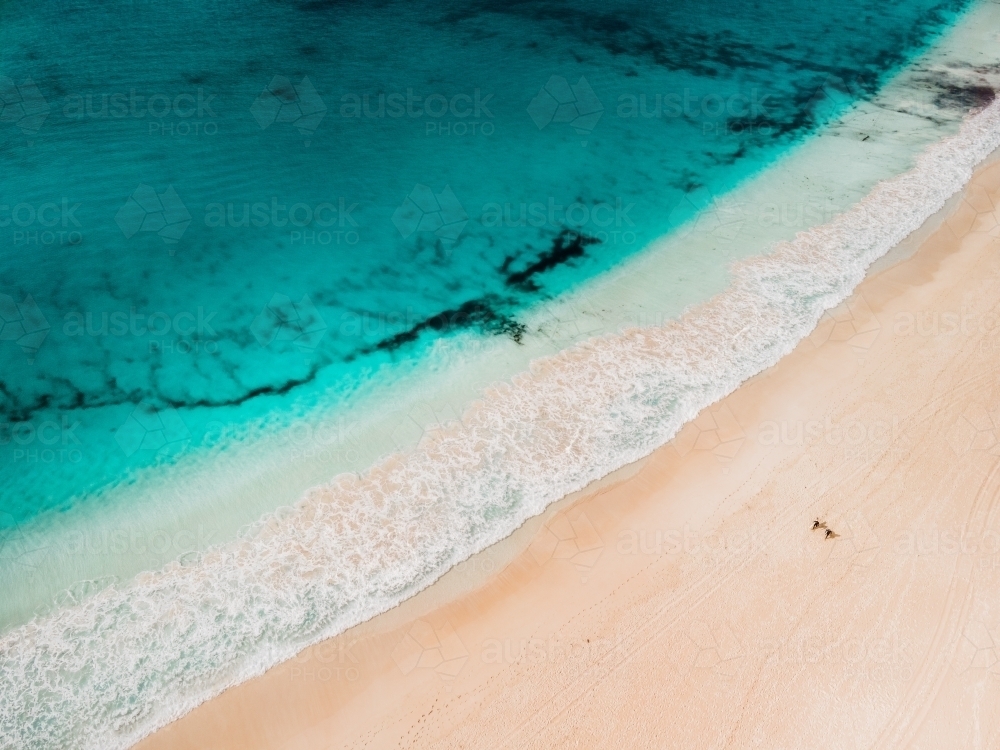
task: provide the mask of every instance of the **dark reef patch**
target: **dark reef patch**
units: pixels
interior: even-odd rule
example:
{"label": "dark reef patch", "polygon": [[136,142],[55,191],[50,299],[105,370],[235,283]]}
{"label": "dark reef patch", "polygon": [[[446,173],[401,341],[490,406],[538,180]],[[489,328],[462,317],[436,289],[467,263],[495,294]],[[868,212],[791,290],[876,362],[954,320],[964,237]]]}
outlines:
{"label": "dark reef patch", "polygon": [[935,91],[934,105],[942,109],[958,110],[963,113],[984,108],[990,104],[996,96],[997,92],[988,85],[980,83],[956,83],[952,81],[938,80],[933,83]]}
{"label": "dark reef patch", "polygon": [[50,379],[51,390],[28,401],[15,396],[4,383],[0,382],[0,415],[12,424],[28,422],[38,414],[54,409],[67,410],[93,409],[137,404],[144,400],[152,401],[159,407],[185,408],[238,406],[260,396],[283,396],[300,386],[311,382],[322,368],[322,364],[314,363],[306,375],[276,384],[247,389],[236,395],[227,398],[211,399],[180,399],[166,396],[154,388],[150,391],[139,389],[123,390],[114,378],[107,377],[102,395],[96,396],[81,389],[65,378]]}
{"label": "dark reef patch", "polygon": [[321,368],[319,365],[314,364],[307,375],[300,378],[290,379],[279,385],[262,386],[248,390],[237,397],[226,399],[218,399],[178,400],[160,397],[166,405],[175,408],[238,406],[255,398],[268,395],[279,396],[285,395],[300,386],[312,381]]}
{"label": "dark reef patch", "polygon": [[[837,110],[838,99],[872,98],[886,79],[908,60],[912,51],[926,44],[948,21],[968,4],[966,0],[943,0],[925,10],[910,26],[891,31],[892,40],[883,40],[882,49],[860,45],[851,51],[857,59],[850,63],[851,54],[813,55],[811,47],[820,40],[794,38],[764,41],[729,30],[717,31],[692,28],[683,11],[669,7],[657,9],[625,3],[597,9],[559,0],[544,2],[512,1],[500,4],[484,0],[455,5],[441,16],[441,23],[451,25],[462,22],[489,21],[490,16],[506,16],[547,29],[553,38],[569,37],[578,42],[572,53],[577,60],[588,59],[586,49],[601,50],[627,64],[632,71],[650,65],[672,71],[683,71],[707,80],[741,74],[746,84],[764,88],[774,106],[727,120],[731,132],[747,131],[749,146],[758,146],[777,139],[799,137],[820,125]],[[769,84],[771,70],[795,68],[802,73],[791,91],[775,91]],[[986,90],[967,90],[950,94],[950,100],[962,105],[983,106]],[[859,19],[850,19],[850,25],[860,31],[867,26]],[[823,101],[825,92],[831,94],[834,102]]]}
{"label": "dark reef patch", "polygon": [[[179,409],[206,407],[235,407],[262,396],[283,396],[315,380],[322,369],[332,361],[330,352],[317,351],[305,374],[276,383],[250,388],[241,385],[236,370],[226,362],[221,365],[233,387],[233,393],[216,398],[181,398],[164,394],[156,384],[156,366],[152,371],[153,386],[149,389],[124,389],[114,377],[106,374],[103,388],[85,391],[66,378],[50,378],[46,380],[47,392],[31,398],[20,397],[0,380],[0,415],[10,423],[28,422],[37,413],[54,409],[73,410],[133,405],[147,399],[157,406]],[[520,343],[527,328],[507,311],[517,308],[516,300],[488,294],[423,319],[403,331],[341,357],[345,361],[354,361],[360,356],[381,352],[392,352],[426,334],[446,335],[461,330],[474,330],[486,335],[503,335]],[[540,288],[533,282],[536,276],[585,255],[586,247],[601,241],[570,230],[563,230],[552,242],[551,248],[521,270],[511,271],[510,267],[516,258],[508,257],[500,270],[506,285],[522,293],[532,293]],[[234,332],[233,340],[243,346],[252,345],[248,335],[238,340]]]}
{"label": "dark reef patch", "polygon": [[535,261],[522,270],[512,272],[508,269],[514,260],[513,256],[508,256],[500,270],[507,275],[505,280],[506,286],[517,287],[524,291],[537,291],[538,287],[533,281],[533,277],[566,263],[572,259],[582,257],[585,253],[585,248],[590,245],[599,243],[600,240],[569,230],[563,230],[553,241],[551,249],[544,253]]}
{"label": "dark reef patch", "polygon": [[923,71],[914,79],[932,95],[931,103],[940,110],[964,115],[984,108],[993,102],[999,92],[989,78],[1000,74],[1000,66],[978,66],[958,65],[943,69],[932,69]]}
{"label": "dark reef patch", "polygon": [[[418,322],[406,330],[386,338],[374,345],[361,350],[358,354],[368,354],[378,351],[392,352],[420,338],[424,333],[431,332],[442,335],[461,330],[475,330],[487,335],[505,335],[520,344],[527,327],[502,310],[515,307],[515,300],[502,298],[493,294],[488,294],[468,301],[457,307],[443,311]],[[551,248],[522,270],[513,271],[509,269],[517,258],[508,255],[498,272],[505,276],[505,285],[514,288],[523,293],[537,292],[539,288],[533,281],[534,277],[584,255],[586,247],[601,241],[571,230],[563,230],[552,242]]]}
{"label": "dark reef patch", "polygon": [[367,354],[376,351],[393,351],[408,343],[415,341],[425,332],[430,331],[441,334],[462,330],[475,329],[485,334],[509,336],[519,344],[527,328],[510,316],[499,311],[499,307],[503,306],[503,300],[493,295],[487,295],[481,298],[468,301],[456,308],[449,309],[416,323],[408,329],[385,339],[363,351]]}

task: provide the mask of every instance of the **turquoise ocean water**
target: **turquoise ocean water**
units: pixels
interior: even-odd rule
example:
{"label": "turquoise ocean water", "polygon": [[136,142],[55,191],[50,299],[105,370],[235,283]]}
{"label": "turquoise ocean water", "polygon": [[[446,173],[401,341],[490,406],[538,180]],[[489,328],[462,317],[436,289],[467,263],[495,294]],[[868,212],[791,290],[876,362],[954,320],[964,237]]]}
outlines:
{"label": "turquoise ocean water", "polygon": [[[689,360],[685,384],[632,389],[649,373],[624,355],[592,363],[634,400],[622,407],[607,390],[594,401],[570,381],[540,381],[533,393],[552,410],[599,415],[607,408],[600,462],[535,479],[559,438],[529,429],[551,415],[515,390],[501,392],[463,426],[480,446],[444,463],[433,451],[406,454],[399,479],[381,487],[363,473],[381,455],[415,446],[407,431],[388,425],[386,441],[359,446],[358,433],[338,419],[362,402],[374,420],[394,407],[370,394],[407,390],[415,370],[432,369],[446,339],[483,359],[498,345],[529,348],[543,333],[537,311],[621,269],[660,238],[683,231],[717,199],[810,142],[853,106],[877,101],[885,85],[961,18],[966,2],[676,3],[349,4],[308,2],[0,4],[0,504],[0,579],[46,602],[65,587],[73,551],[25,547],[49,529],[103,516],[113,520],[171,495],[139,491],[151,483],[176,487],[270,434],[287,434],[301,415],[323,413],[335,455],[315,459],[306,487],[354,472],[310,494],[327,503],[308,522],[281,514],[310,552],[297,558],[259,528],[242,534],[173,529],[157,560],[183,559],[144,588],[122,580],[92,581],[33,614],[26,595],[0,608],[11,682],[1,688],[0,736],[24,747],[125,745],[218,691],[321,637],[387,608],[569,490],[661,444],[683,420],[788,347],[896,235],[871,218],[849,226],[860,247],[833,280],[776,292],[779,274],[736,276],[745,299],[770,299],[751,354],[729,373]],[[675,316],[679,300],[704,299],[728,278],[730,263],[755,251],[721,241],[675,248],[650,317],[660,323]],[[915,75],[930,107],[912,117],[929,129],[897,161],[911,167],[919,146],[956,131],[958,119],[994,98],[968,65],[965,79],[930,69]],[[85,540],[85,553],[109,558],[156,545],[153,531],[122,524],[122,535]],[[292,501],[266,485],[233,512],[251,521]],[[802,229],[834,219],[834,211],[798,206],[798,217],[773,219]],[[315,570],[321,560],[325,578],[285,586],[274,572]],[[893,207],[901,228],[936,205],[933,190],[909,212]],[[683,326],[659,343],[667,359],[685,347]],[[230,545],[224,569],[198,555],[218,543]],[[964,156],[936,190],[954,190],[972,156]],[[492,443],[517,401],[520,428]],[[258,587],[237,571],[267,558]],[[119,645],[121,661],[102,666],[100,654],[110,641]],[[63,561],[57,577],[34,559],[45,553]],[[351,562],[374,541],[384,545],[360,566]],[[141,612],[184,612],[171,624]],[[73,622],[78,642],[66,650],[66,622]],[[217,491],[198,495],[209,515]],[[736,324],[702,327],[725,336]]]}
{"label": "turquoise ocean water", "polygon": [[457,329],[517,337],[519,311],[616,265],[696,210],[698,188],[720,193],[769,163],[854,97],[867,95],[956,15],[961,1],[908,3],[616,4],[515,3],[505,8],[460,4],[220,3],[4,4],[0,43],[2,73],[15,87],[4,99],[37,96],[39,112],[3,126],[0,290],[12,316],[31,318],[25,338],[4,340],[0,461],[5,487],[0,516],[7,524],[79,503],[142,466],[203,445],[228,425],[340,398],[387,359],[419,358],[429,340]]}

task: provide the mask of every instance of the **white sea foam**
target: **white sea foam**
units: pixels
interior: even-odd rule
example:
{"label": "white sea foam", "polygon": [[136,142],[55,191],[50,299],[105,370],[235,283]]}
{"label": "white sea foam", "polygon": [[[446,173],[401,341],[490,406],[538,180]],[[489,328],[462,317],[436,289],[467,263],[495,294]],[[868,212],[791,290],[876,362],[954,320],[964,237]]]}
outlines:
{"label": "white sea foam", "polygon": [[744,380],[775,363],[813,329],[824,311],[847,298],[869,265],[923,223],[969,180],[974,166],[1000,145],[1000,99],[964,123],[958,135],[929,147],[909,172],[879,184],[861,203],[828,223],[803,233],[770,253],[735,265],[731,289],[670,323],[599,338],[532,364],[529,372],[491,390],[458,421],[428,434],[417,450],[389,458],[362,476],[345,476],[311,491],[296,507],[268,518],[242,538],[123,585],[114,586],[0,637],[0,745],[21,748],[124,748],[207,699],[319,641],[390,608],[440,577],[448,568],[506,536],[552,502],[667,442],[697,412],[734,390]]}

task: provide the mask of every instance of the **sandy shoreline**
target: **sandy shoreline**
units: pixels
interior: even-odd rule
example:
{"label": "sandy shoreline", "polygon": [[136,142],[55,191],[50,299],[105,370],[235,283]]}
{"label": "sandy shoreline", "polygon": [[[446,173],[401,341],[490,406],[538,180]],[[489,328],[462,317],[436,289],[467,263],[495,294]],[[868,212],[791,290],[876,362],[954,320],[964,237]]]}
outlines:
{"label": "sandy shoreline", "polygon": [[[140,743],[141,748],[544,747],[978,747],[1000,742],[1000,527],[1000,381],[1000,162],[979,171],[962,199],[912,257],[872,275],[790,355],[705,412],[666,447],[572,496],[405,603],[217,697]],[[818,518],[837,536],[810,529]]]}

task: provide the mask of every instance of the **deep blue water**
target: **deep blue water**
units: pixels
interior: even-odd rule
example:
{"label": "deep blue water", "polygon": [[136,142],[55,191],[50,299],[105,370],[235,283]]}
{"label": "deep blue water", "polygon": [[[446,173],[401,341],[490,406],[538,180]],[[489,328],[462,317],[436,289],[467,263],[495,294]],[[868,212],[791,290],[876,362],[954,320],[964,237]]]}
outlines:
{"label": "deep blue water", "polygon": [[844,0],[835,2],[509,3],[145,2],[92,4],[42,1],[30,4],[0,3],[0,353],[0,528],[67,505],[148,465],[209,444],[219,427],[345,398],[385,361],[420,357],[432,339],[461,329],[516,338],[526,335],[519,313],[527,307],[602,273],[691,215],[700,203],[766,166],[854,98],[866,96],[961,12],[963,2]]}

